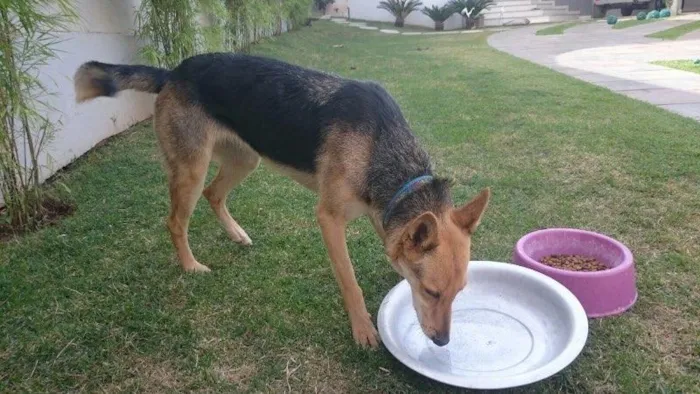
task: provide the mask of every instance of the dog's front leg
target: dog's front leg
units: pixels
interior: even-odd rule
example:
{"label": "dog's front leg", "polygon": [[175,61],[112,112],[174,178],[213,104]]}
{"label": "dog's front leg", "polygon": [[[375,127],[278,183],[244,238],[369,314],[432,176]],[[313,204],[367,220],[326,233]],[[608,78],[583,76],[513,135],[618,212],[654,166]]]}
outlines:
{"label": "dog's front leg", "polygon": [[336,214],[320,205],[317,211],[317,216],[323,237],[344,302],[345,307],[349,315],[354,339],[360,346],[378,347],[378,335],[367,310],[361,289],[357,282],[347,248],[345,232],[347,221],[342,215]]}

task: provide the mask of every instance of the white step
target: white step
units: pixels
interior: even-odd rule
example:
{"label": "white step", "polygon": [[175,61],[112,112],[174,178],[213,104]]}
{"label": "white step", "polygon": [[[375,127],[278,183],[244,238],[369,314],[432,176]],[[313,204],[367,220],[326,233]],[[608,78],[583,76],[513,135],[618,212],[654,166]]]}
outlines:
{"label": "white step", "polygon": [[[568,14],[566,15],[555,15],[543,16],[527,17],[530,23],[530,24],[549,23],[569,21],[578,20],[579,18],[578,14]],[[526,18],[500,18],[488,19],[484,18],[484,27],[492,27],[496,26],[509,25],[509,22],[516,22],[515,26],[516,25],[522,25]]]}
{"label": "white step", "polygon": [[485,14],[484,17],[485,20],[492,19],[507,19],[526,18],[531,19],[537,17],[551,16],[568,15],[574,15],[578,16],[580,12],[570,11],[566,9],[544,10],[537,10],[525,11],[498,13],[493,13]]}
{"label": "white step", "polygon": [[557,9],[567,9],[567,6],[560,6],[545,4],[540,5],[536,4],[531,4],[529,5],[524,5],[501,7],[497,6],[493,6],[486,10],[481,13],[485,14],[494,13],[500,13],[502,9],[505,12],[516,12],[534,10],[540,9],[544,10]]}
{"label": "white step", "polygon": [[[493,4],[491,7],[497,7],[501,5],[506,6],[512,6],[529,5],[533,4],[537,2],[536,0],[511,0],[507,1],[499,1]],[[551,1],[552,5],[555,2]]]}
{"label": "white step", "polygon": [[528,1],[507,1],[495,2],[488,8],[498,8],[503,7],[508,8],[515,7],[530,6],[532,5],[537,6],[541,5],[546,6],[555,6],[555,0],[530,0]]}

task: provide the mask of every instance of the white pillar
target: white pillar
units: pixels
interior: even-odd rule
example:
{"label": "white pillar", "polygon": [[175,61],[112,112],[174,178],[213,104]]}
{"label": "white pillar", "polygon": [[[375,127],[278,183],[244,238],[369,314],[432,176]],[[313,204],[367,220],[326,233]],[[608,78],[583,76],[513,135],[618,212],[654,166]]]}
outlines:
{"label": "white pillar", "polygon": [[681,14],[681,6],[682,0],[672,0],[672,3],[669,8],[671,15],[676,15]]}

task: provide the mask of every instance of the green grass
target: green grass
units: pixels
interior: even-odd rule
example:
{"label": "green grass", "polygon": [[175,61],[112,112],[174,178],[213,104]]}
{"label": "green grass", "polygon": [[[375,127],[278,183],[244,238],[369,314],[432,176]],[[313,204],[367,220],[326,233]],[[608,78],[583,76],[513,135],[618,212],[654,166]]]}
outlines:
{"label": "green grass", "polygon": [[670,61],[656,61],[651,63],[677,69],[696,73],[700,74],[700,64],[695,64],[693,60],[674,60]]}
{"label": "green grass", "polygon": [[[167,190],[154,135],[145,122],[87,154],[59,178],[72,190],[78,212],[57,225],[0,245],[0,392],[234,391],[442,392],[454,389],[424,378],[404,367],[385,350],[367,351],[356,348],[314,216],[315,195],[262,167],[233,192],[228,206],[255,242],[251,248],[232,244],[203,200],[191,220],[190,239],[195,256],[214,271],[208,275],[188,275],[179,271],[163,220],[168,210]],[[541,227],[564,226],[597,230],[623,241],[635,253],[640,297],[634,309],[618,317],[590,321],[590,338],[581,356],[561,374],[521,390],[534,393],[577,392],[698,392],[700,388],[700,189],[700,136],[696,122],[489,49],[482,34],[408,37],[385,35],[318,22],[312,27],[278,37],[253,47],[253,52],[362,79],[378,80],[396,97],[413,128],[433,157],[438,173],[455,177],[454,200],[463,202],[485,186],[491,186],[494,197],[473,242],[473,258],[509,261],[514,243],[525,233]],[[383,296],[400,280],[390,267],[370,224],[364,218],[348,228],[349,247],[369,311],[375,316]]]}
{"label": "green grass", "polygon": [[700,21],[695,21],[664,30],[647,35],[647,37],[653,38],[657,38],[665,40],[675,40],[684,35],[693,31],[700,29]]}
{"label": "green grass", "polygon": [[580,22],[567,22],[569,23],[564,23],[551,26],[541,29],[536,32],[536,35],[559,35],[564,33],[564,31],[572,27],[577,26],[581,24]]}
{"label": "green grass", "polygon": [[650,23],[661,20],[662,19],[646,19],[642,20],[630,19],[628,20],[620,21],[613,25],[613,29],[623,29],[645,24]]}

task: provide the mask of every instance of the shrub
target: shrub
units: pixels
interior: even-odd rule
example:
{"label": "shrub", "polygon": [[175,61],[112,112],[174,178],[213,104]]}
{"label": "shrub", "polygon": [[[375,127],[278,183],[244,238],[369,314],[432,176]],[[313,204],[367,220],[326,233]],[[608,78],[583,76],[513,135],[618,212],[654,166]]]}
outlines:
{"label": "shrub", "polygon": [[638,20],[642,20],[646,19],[647,13],[645,11],[641,11],[636,15],[636,19]]}
{"label": "shrub", "polygon": [[435,23],[435,30],[444,30],[444,21],[450,17],[454,13],[452,8],[447,5],[439,6],[434,5],[430,7],[425,7],[421,12],[426,15],[432,19]]}
{"label": "shrub", "polygon": [[41,168],[51,161],[46,148],[53,137],[60,121],[49,119],[46,114],[52,108],[45,99],[53,93],[40,80],[37,67],[43,65],[57,57],[56,46],[64,38],[59,34],[66,31],[69,24],[77,19],[71,0],[54,0],[49,8],[45,2],[30,0],[4,0],[0,4],[0,194],[4,200],[4,211],[0,211],[0,230],[7,225],[13,231],[31,230],[40,225],[45,218],[53,213],[50,206],[60,202],[41,187]]}
{"label": "shrub", "polygon": [[464,17],[466,28],[469,29],[474,25],[477,18],[481,15],[483,11],[487,9],[494,4],[494,0],[451,0],[447,5],[453,9],[453,12],[461,14]]}
{"label": "shrub", "polygon": [[[290,23],[293,28],[303,26],[307,19],[313,0],[286,0],[282,2],[275,0],[143,0],[136,16],[137,33],[147,44],[142,49],[142,57],[151,64],[172,68],[186,58],[198,53],[220,51],[240,51],[264,37],[281,34],[283,21]],[[200,16],[204,16],[209,20],[205,27],[199,22]]]}
{"label": "shrub", "polygon": [[417,0],[387,0],[385,1],[381,1],[377,7],[377,8],[385,10],[391,13],[395,18],[394,26],[399,27],[403,27],[404,25],[405,18],[420,7],[423,4]]}
{"label": "shrub", "polygon": [[314,0],[314,4],[316,9],[323,12],[325,14],[327,5],[334,4],[335,0]]}
{"label": "shrub", "polygon": [[463,10],[466,9],[470,12],[469,18],[474,19],[478,18],[483,11],[487,9],[494,4],[494,0],[451,0],[447,5],[452,8],[454,13],[462,14]]}

